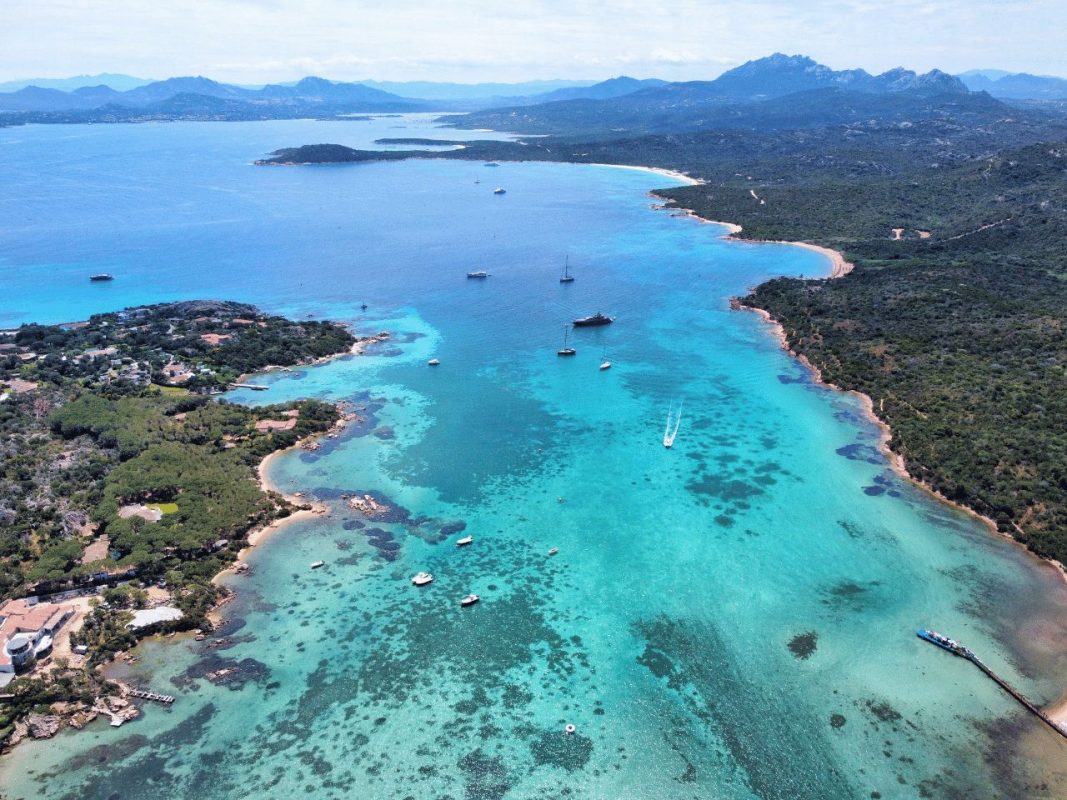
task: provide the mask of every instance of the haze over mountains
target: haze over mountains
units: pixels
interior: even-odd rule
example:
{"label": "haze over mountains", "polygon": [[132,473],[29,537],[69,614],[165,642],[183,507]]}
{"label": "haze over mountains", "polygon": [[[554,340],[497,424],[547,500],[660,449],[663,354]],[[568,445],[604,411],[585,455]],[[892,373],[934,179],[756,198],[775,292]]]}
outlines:
{"label": "haze over mountains", "polygon": [[1005,106],[985,93],[972,93],[960,79],[937,70],[922,74],[900,68],[874,76],[863,70],[835,71],[806,57],[776,54],[732,69],[714,80],[666,84],[607,99],[579,99],[538,105],[487,110],[451,120],[456,126],[500,128],[525,133],[593,134],[607,130],[644,133],[697,131],[716,128],[781,129],[853,123],[875,118],[883,122],[913,123],[920,120],[951,117],[976,124],[1009,113]]}
{"label": "haze over mountains", "polygon": [[[847,122],[876,110],[882,115],[898,111],[902,118],[935,113],[933,109],[944,102],[990,110],[989,95],[1010,99],[1054,100],[1067,96],[1067,80],[981,70],[956,77],[935,69],[922,75],[900,67],[875,76],[861,69],[834,70],[805,56],[774,54],[728,71],[711,81],[668,82],[622,76],[593,84],[569,81],[535,81],[522,84],[437,84],[430,82],[337,82],[318,77],[254,88],[222,83],[203,77],[180,77],[151,82],[118,74],[45,81],[0,94],[0,122],[101,122],[149,119],[265,119],[381,112],[490,110],[472,115],[468,124],[540,133],[565,127],[590,129],[694,130],[703,127],[802,127],[810,117],[825,124]],[[83,85],[97,77],[101,83]],[[773,102],[791,96],[792,102]]]}
{"label": "haze over mountains", "polygon": [[1025,73],[1012,74],[994,70],[968,72],[959,76],[971,91],[985,91],[995,97],[1009,99],[1062,100],[1067,99],[1067,80],[1058,77],[1033,75]]}

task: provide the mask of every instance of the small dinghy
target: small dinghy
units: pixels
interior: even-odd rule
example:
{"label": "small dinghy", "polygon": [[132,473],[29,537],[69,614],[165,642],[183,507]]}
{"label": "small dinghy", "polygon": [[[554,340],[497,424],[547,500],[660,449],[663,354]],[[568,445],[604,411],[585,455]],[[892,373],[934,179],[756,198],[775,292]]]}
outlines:
{"label": "small dinghy", "polygon": [[417,586],[422,586],[430,584],[434,579],[433,575],[427,572],[420,572],[411,578],[411,582]]}
{"label": "small dinghy", "polygon": [[321,560],[310,563],[310,569],[316,569],[320,568],[324,566],[325,562]]}
{"label": "small dinghy", "polygon": [[461,600],[461,606],[465,607],[470,606],[478,602],[479,602],[480,598],[475,594],[469,594]]}
{"label": "small dinghy", "polygon": [[456,545],[459,547],[470,545],[473,541],[473,536],[467,536],[456,541]]}
{"label": "small dinghy", "polygon": [[435,358],[432,358],[427,362],[429,366],[438,366],[440,363],[439,359]]}
{"label": "small dinghy", "polygon": [[548,551],[548,556],[552,556],[558,553],[558,548],[554,547]]}

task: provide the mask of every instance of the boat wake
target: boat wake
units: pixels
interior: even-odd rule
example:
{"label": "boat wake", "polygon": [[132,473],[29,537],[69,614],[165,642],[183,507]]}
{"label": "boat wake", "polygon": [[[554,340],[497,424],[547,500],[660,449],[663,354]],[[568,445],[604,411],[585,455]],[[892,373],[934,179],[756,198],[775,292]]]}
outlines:
{"label": "boat wake", "polygon": [[682,403],[679,403],[679,407],[676,415],[674,415],[673,406],[673,402],[669,408],[666,423],[663,440],[663,444],[665,448],[671,448],[679,431],[682,415]]}

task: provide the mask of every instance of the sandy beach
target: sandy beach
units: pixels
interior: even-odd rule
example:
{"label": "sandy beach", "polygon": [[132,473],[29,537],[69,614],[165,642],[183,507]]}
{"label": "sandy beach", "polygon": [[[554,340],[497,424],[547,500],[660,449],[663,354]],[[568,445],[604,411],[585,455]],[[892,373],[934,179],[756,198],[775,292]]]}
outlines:
{"label": "sandy beach", "polygon": [[694,178],[684,173],[663,168],[635,165],[611,164],[593,163],[589,166],[599,166],[635,170],[655,174],[677,180],[688,185],[699,185],[704,182]]}
{"label": "sandy beach", "polygon": [[[324,504],[293,495],[283,493],[270,477],[270,468],[276,459],[300,446],[303,441],[293,447],[272,452],[263,459],[258,467],[259,483],[261,488],[265,493],[274,492],[281,495],[289,503],[299,506],[306,506],[285,517],[275,520],[250,532],[247,537],[247,544],[238,554],[238,559],[226,569],[214,576],[213,581],[217,586],[224,576],[235,573],[237,564],[243,561],[251,549],[263,543],[276,533],[295,522],[321,516],[328,513],[328,507]],[[312,438],[321,435],[316,433]]]}
{"label": "sandy beach", "polygon": [[1046,712],[1051,719],[1059,726],[1067,729],[1067,695],[1065,695],[1056,702],[1047,707]]}

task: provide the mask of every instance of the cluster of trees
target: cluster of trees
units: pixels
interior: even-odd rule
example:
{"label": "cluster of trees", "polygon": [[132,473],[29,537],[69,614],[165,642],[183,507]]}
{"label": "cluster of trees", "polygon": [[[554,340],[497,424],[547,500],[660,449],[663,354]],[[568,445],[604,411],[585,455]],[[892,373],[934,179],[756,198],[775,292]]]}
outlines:
{"label": "cluster of trees", "polygon": [[[269,365],[295,365],[349,350],[356,339],[344,326],[328,321],[294,321],[261,313],[252,305],[219,301],[188,301],[127,309],[93,316],[77,328],[31,324],[22,326],[14,335],[14,344],[39,356],[35,364],[24,365],[13,352],[0,357],[0,378],[20,376],[57,386],[76,379],[87,385],[115,366],[141,372],[159,384],[169,383],[163,369],[173,358],[192,370],[194,376],[183,384],[188,389],[210,391],[225,387],[240,375],[260,370]],[[119,380],[105,392],[110,395],[127,391],[126,382]],[[220,340],[202,338],[206,334],[219,334]]]}

